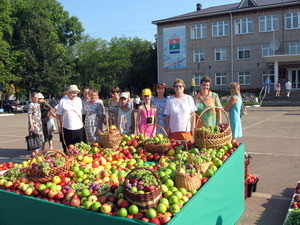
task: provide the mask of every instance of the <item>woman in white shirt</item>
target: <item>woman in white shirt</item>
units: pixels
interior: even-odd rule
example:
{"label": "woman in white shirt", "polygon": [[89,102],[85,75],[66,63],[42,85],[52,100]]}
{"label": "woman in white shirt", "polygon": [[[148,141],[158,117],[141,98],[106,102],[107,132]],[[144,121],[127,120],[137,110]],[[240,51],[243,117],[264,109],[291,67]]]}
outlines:
{"label": "woman in white shirt", "polygon": [[80,91],[76,85],[70,85],[68,89],[68,94],[61,99],[56,112],[57,118],[58,129],[59,133],[62,133],[63,139],[63,146],[65,153],[68,145],[79,143],[77,142],[85,141],[85,133],[82,120],[82,103],[81,99],[77,96]]}
{"label": "woman in white shirt", "polygon": [[195,121],[190,116],[196,111],[196,107],[193,99],[191,96],[184,94],[185,83],[182,79],[177,79],[174,83],[173,88],[174,86],[175,95],[167,99],[166,105],[164,113],[166,116],[166,128],[170,139],[180,140],[191,141],[194,134]]}

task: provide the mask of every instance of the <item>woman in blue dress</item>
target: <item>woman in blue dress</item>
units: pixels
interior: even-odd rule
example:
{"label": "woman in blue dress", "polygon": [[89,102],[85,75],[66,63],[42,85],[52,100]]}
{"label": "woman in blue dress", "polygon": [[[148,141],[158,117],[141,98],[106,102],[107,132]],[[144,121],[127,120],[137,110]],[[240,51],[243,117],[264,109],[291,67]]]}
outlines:
{"label": "woman in blue dress", "polygon": [[232,142],[235,142],[237,137],[238,138],[242,137],[242,128],[241,119],[240,114],[241,116],[242,103],[242,99],[240,93],[240,85],[236,82],[232,82],[229,86],[231,97],[227,104],[224,108],[228,113],[229,111],[230,124],[232,132]]}
{"label": "woman in blue dress", "polygon": [[[155,92],[155,98],[154,96],[151,100],[151,104],[157,108],[157,124],[166,129],[166,119],[164,113],[164,112],[166,105],[167,98],[166,97],[166,91],[167,87],[166,84],[162,83],[161,84],[157,84],[154,88]],[[159,128],[157,128],[156,133],[157,134],[166,134]]]}

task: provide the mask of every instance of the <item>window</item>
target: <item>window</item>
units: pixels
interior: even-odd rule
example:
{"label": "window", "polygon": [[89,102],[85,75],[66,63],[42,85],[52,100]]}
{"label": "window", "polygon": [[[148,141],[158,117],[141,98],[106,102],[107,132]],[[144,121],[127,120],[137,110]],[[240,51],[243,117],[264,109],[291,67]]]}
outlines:
{"label": "window", "polygon": [[212,35],[213,37],[224,36],[228,36],[229,34],[229,22],[227,21],[220,21],[216,22],[213,22],[212,25]]}
{"label": "window", "polygon": [[227,85],[227,80],[226,82],[227,76],[225,72],[220,72],[222,73],[215,73],[215,82],[216,86],[222,86]]}
{"label": "window", "polygon": [[226,48],[218,48],[216,49],[215,50],[215,61],[226,61],[227,59],[227,52]]}
{"label": "window", "polygon": [[274,49],[273,51],[270,47],[270,44],[263,44],[262,47],[262,57],[273,56],[274,54]]}
{"label": "window", "polygon": [[262,84],[263,86],[265,81],[268,77],[270,80],[272,85],[273,83],[274,85],[274,71],[269,71],[269,70],[267,71],[263,71],[262,78]]}
{"label": "window", "polygon": [[300,54],[300,42],[289,42],[289,54]]}
{"label": "window", "polygon": [[246,59],[250,59],[250,46],[240,46],[238,47],[237,48],[237,59],[241,60]]}
{"label": "window", "polygon": [[238,72],[238,81],[240,85],[250,85],[250,72]]}
{"label": "window", "polygon": [[270,15],[268,16],[260,16],[259,19],[259,32],[262,32],[275,31],[279,30],[279,16],[277,15]]}
{"label": "window", "polygon": [[205,55],[203,50],[194,50],[193,53],[193,62],[204,62],[205,60]]}
{"label": "window", "polygon": [[195,25],[191,25],[190,27],[191,31],[191,39],[195,39],[206,38],[207,36],[207,25],[205,24],[199,24]]}
{"label": "window", "polygon": [[243,34],[252,33],[253,31],[253,19],[251,18],[244,18],[242,19],[236,19],[235,22],[235,34]]}
{"label": "window", "polygon": [[296,12],[294,13],[286,13],[285,16],[285,28],[286,30],[293,29],[299,29],[300,27],[300,12]]}
{"label": "window", "polygon": [[195,85],[198,86],[200,86],[201,79],[206,75],[203,73],[199,73],[201,74],[194,74],[193,77],[195,81]]}

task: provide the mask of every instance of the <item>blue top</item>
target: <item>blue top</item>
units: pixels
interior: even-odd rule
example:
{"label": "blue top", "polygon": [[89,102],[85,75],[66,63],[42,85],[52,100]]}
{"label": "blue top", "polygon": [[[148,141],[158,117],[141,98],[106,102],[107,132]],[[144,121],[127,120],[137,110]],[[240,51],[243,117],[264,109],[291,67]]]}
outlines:
{"label": "blue top", "polygon": [[160,101],[157,97],[153,97],[151,100],[151,104],[157,108],[157,124],[161,126],[165,129],[166,128],[166,124],[164,112],[166,105],[167,98],[166,100],[166,98],[162,98]]}
{"label": "blue top", "polygon": [[266,79],[265,82],[265,86],[270,86],[271,82],[271,80],[270,79]]}
{"label": "blue top", "polygon": [[242,99],[240,95],[232,95],[234,96],[238,99],[237,102],[230,107],[229,112],[230,124],[232,132],[232,136],[233,138],[237,138],[242,137],[242,130],[241,117],[240,119],[242,104]]}

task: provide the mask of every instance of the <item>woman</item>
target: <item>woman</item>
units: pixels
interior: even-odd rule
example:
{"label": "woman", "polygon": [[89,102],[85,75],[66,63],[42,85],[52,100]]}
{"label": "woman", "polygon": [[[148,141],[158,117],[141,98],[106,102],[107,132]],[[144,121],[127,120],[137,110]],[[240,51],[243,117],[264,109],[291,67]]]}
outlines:
{"label": "woman", "polygon": [[[43,131],[43,127],[42,123],[41,116],[40,104],[38,103],[39,97],[37,92],[33,92],[31,98],[32,96],[32,101],[29,105],[28,114],[28,119],[29,133],[33,133],[38,135],[42,144],[44,141]],[[32,154],[32,156],[33,156],[39,152],[39,149],[35,149]]]}
{"label": "woman", "polygon": [[196,107],[193,99],[191,96],[184,94],[185,83],[181,79],[177,79],[173,85],[175,93],[174,97],[167,99],[166,105],[164,113],[166,116],[166,129],[170,139],[180,140],[191,141],[194,133],[194,120],[190,118],[192,114],[196,111]]}
{"label": "woman", "polygon": [[99,93],[96,89],[91,89],[89,93],[89,100],[85,103],[84,108],[85,116],[86,114],[85,121],[85,126],[87,134],[87,139],[88,143],[99,142],[99,133],[97,133],[102,131],[102,125],[105,113],[104,107],[102,102],[99,101]]}
{"label": "woman", "polygon": [[276,97],[280,97],[281,85],[279,81],[278,81],[275,86],[276,96]]}
{"label": "woman", "polygon": [[151,124],[156,123],[156,119],[157,109],[151,103],[152,94],[150,89],[147,88],[142,91],[143,101],[143,103],[138,109],[137,121],[139,134],[144,133],[146,137],[151,137],[155,136],[155,127],[152,125],[148,125]]}
{"label": "woman", "polygon": [[115,87],[113,88],[112,88],[110,93],[112,98],[108,100],[108,114],[110,119],[110,123],[113,124],[115,124],[115,111],[119,108],[120,96],[120,89],[119,87]]}
{"label": "woman", "polygon": [[115,124],[122,134],[129,135],[134,133],[135,127],[134,116],[133,109],[129,108],[128,104],[129,98],[130,97],[127,92],[122,92],[120,96],[120,106],[115,112],[114,119],[115,117]]}
{"label": "woman", "polygon": [[[157,109],[157,124],[161,126],[165,129],[166,129],[166,118],[164,114],[164,112],[166,105],[167,100],[166,95],[167,97],[166,92],[167,86],[163,83],[159,84],[157,84],[154,89],[155,91],[155,98],[154,96],[151,100],[152,105],[156,107]],[[163,131],[158,127],[156,131],[157,134],[163,134]]]}
{"label": "woman", "polygon": [[[197,109],[196,113],[199,115],[202,113],[205,108],[210,107],[222,107],[218,94],[210,91],[211,78],[207,76],[206,76],[201,79],[200,85],[200,89],[198,92],[194,97],[195,102]],[[216,126],[217,124],[216,117],[217,119],[216,111],[214,110],[207,110],[202,117],[202,121],[203,125],[207,127],[210,126]],[[219,113],[218,116],[219,124],[221,119]]]}
{"label": "woman", "polygon": [[229,86],[231,97],[229,100],[228,104],[223,109],[229,112],[230,124],[232,132],[232,142],[236,142],[236,138],[242,137],[242,132],[241,117],[240,119],[242,104],[242,99],[240,93],[240,85],[236,82],[232,82]]}
{"label": "woman", "polygon": [[43,149],[45,149],[45,143],[48,142],[49,144],[49,149],[53,149],[53,144],[52,140],[53,136],[51,132],[48,129],[48,128],[47,124],[50,118],[50,116],[56,117],[56,116],[53,109],[44,99],[44,97],[42,93],[38,93],[38,95],[41,113],[41,117],[43,128],[44,142],[42,148]]}
{"label": "woman", "polygon": [[85,141],[85,133],[82,120],[82,103],[81,99],[77,96],[80,91],[76,85],[70,85],[68,89],[68,94],[61,99],[56,112],[57,116],[58,131],[62,134],[63,138],[63,146],[65,153],[67,148],[71,144],[75,144],[82,141]]}

